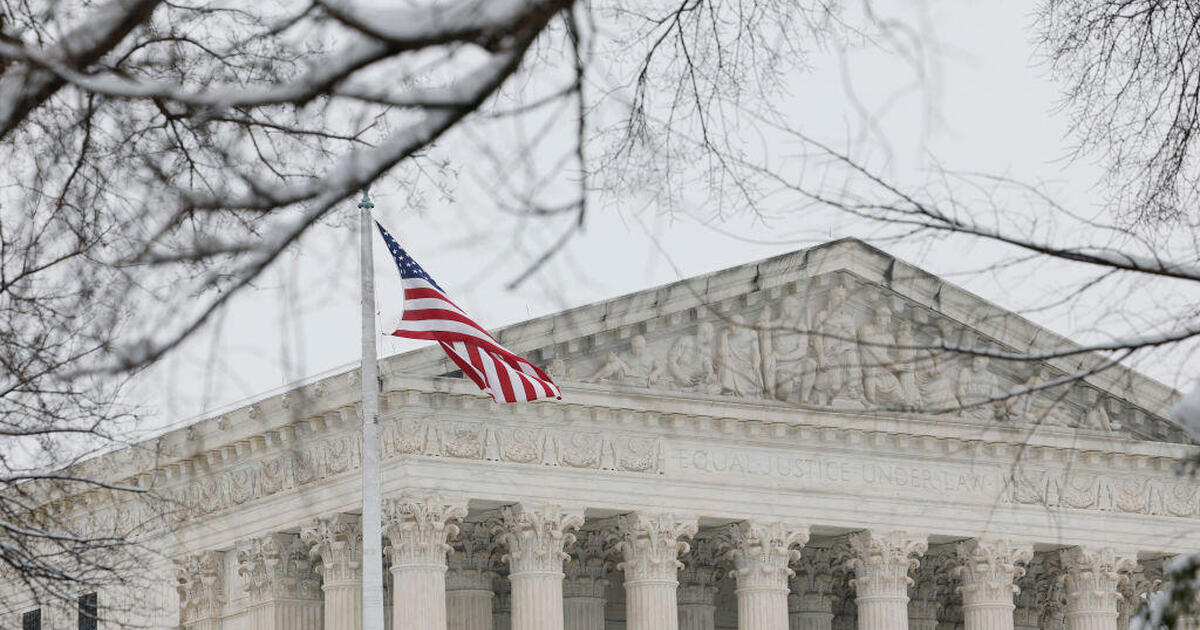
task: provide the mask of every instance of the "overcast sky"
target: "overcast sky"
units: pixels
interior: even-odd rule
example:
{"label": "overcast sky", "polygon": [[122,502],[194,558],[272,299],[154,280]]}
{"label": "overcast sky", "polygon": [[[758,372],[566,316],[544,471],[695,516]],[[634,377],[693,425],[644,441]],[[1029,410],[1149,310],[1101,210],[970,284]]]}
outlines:
{"label": "overcast sky", "polygon": [[[794,125],[837,147],[856,147],[897,178],[920,177],[935,162],[957,170],[993,173],[1046,183],[1059,198],[1086,215],[1096,210],[1097,168],[1069,160],[1068,116],[1057,111],[1061,87],[1049,79],[1034,45],[1032,2],[904,2],[882,4],[920,35],[927,61],[920,77],[911,63],[875,49],[813,51],[810,72],[792,78],[781,103]],[[448,198],[428,195],[420,213],[408,207],[408,191],[391,182],[374,189],[376,215],[476,321],[492,328],[850,235],[871,241],[878,229],[828,212],[778,212],[766,217],[734,212],[716,218],[708,207],[693,207],[666,214],[656,207],[653,194],[602,200],[590,213],[585,231],[533,279],[514,291],[505,289],[560,228],[522,222],[495,212],[486,191],[466,181]],[[250,292],[238,298],[216,323],[164,364],[142,376],[136,397],[153,410],[154,424],[182,421],[356,361],[359,354],[357,254],[354,230],[327,225],[313,232]],[[887,243],[883,248],[1011,309],[1021,311],[1044,302],[1070,275],[976,273],[999,253],[994,248],[922,243]],[[379,242],[376,246],[381,329],[396,316],[398,282]],[[1062,308],[1028,313],[1035,320],[1076,338],[1097,333],[1075,310]],[[785,156],[796,147],[766,129],[753,129],[768,156]],[[1175,386],[1187,382],[1183,363],[1156,364],[1149,373]],[[419,345],[381,337],[380,352],[384,357]],[[353,216],[354,202],[347,199],[344,217]]]}

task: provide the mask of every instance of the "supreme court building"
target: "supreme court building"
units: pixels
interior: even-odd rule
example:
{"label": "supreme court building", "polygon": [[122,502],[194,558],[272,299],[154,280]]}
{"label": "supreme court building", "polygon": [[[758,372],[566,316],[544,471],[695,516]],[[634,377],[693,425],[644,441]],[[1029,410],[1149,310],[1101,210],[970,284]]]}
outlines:
{"label": "supreme court building", "polygon": [[[563,400],[498,406],[462,377],[436,345],[383,360],[381,407],[387,624],[394,630],[1002,630],[1113,630],[1127,621],[1142,596],[1158,586],[1165,558],[1200,550],[1200,481],[1176,473],[1179,460],[1197,451],[1166,415],[1178,392],[1119,365],[1052,388],[1038,385],[1102,366],[1101,356],[1073,355],[1036,363],[922,348],[943,343],[997,354],[1068,348],[1069,341],[857,240],[843,240],[510,326],[496,335],[505,346],[547,368],[563,389]],[[144,537],[162,559],[146,569],[163,587],[141,594],[155,626],[193,630],[354,630],[361,627],[360,443],[357,370],[297,387],[163,435],[145,448],[117,452],[90,463],[90,473],[153,488],[176,508],[163,517],[141,500],[110,507],[119,494],[80,498],[72,509],[116,521],[163,520]],[[47,615],[47,627],[75,628],[69,614]]]}

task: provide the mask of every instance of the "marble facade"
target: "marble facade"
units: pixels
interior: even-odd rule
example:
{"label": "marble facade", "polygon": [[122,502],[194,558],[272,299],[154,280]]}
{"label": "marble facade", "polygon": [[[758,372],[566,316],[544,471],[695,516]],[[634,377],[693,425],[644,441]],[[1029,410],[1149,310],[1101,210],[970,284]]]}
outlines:
{"label": "marble facade", "polygon": [[[1101,356],[1062,354],[1038,363],[1011,360],[1006,353],[1067,349],[1069,342],[858,241],[838,242],[520,324],[498,333],[504,344],[546,366],[563,387],[564,400],[500,407],[484,397],[432,348],[386,359],[381,366],[386,603],[391,630],[1061,630],[1116,630],[1142,597],[1158,587],[1164,558],[1200,549],[1200,485],[1175,473],[1176,462],[1196,449],[1164,416],[1178,393],[1118,365],[1057,386],[1055,380],[1102,365]],[[171,560],[150,568],[171,587],[146,605],[155,625],[190,630],[353,630],[361,625],[361,534],[356,370],[316,380],[88,463],[87,473],[156,489],[154,500],[92,495],[70,499],[63,507],[81,519],[158,523],[145,538]]]}

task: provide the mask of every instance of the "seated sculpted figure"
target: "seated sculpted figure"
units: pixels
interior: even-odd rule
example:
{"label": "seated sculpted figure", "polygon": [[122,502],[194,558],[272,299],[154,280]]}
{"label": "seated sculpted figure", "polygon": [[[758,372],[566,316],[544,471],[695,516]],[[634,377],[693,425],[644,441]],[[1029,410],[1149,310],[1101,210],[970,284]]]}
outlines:
{"label": "seated sculpted figure", "polygon": [[923,361],[924,370],[919,383],[921,410],[930,413],[941,413],[958,412],[961,406],[957,394],[955,381],[945,368],[943,359],[931,353],[928,358]]}
{"label": "seated sculpted figure", "polygon": [[891,310],[883,305],[875,309],[874,320],[858,329],[859,355],[861,359],[864,393],[867,400],[873,404],[888,407],[910,405],[899,380],[891,370],[896,366],[896,361],[891,354],[897,343],[891,331]]}
{"label": "seated sculpted figure", "polygon": [[808,325],[797,296],[789,295],[781,300],[779,314],[772,318],[770,306],[764,308],[763,320],[762,343],[764,385],[768,394],[780,400],[789,400],[796,392],[800,401],[805,402],[811,400],[817,365],[815,359],[809,356],[810,340]]}
{"label": "seated sculpted figure", "polygon": [[992,399],[999,398],[1002,394],[997,377],[988,370],[989,357],[976,355],[972,358],[970,369],[959,376],[957,390],[957,397],[964,408],[961,412],[967,416],[983,420],[994,420],[996,416],[996,408],[994,402],[983,402]]}
{"label": "seated sculpted figure", "polygon": [[658,361],[648,352],[645,338],[638,333],[632,337],[630,343],[630,354],[623,358],[614,353],[609,354],[604,364],[586,380],[592,382],[617,382],[645,386],[656,384],[661,381],[663,375]]}
{"label": "seated sculpted figure", "polygon": [[715,330],[711,322],[700,322],[697,327],[695,335],[681,337],[673,346],[668,356],[667,369],[671,377],[679,386],[704,393],[720,393],[720,384],[717,378],[715,339]]}
{"label": "seated sculpted figure", "polygon": [[1114,425],[1097,390],[1090,388],[1084,388],[1085,406],[1087,410],[1084,414],[1080,426],[1084,428],[1094,429],[1106,431],[1113,431]]}
{"label": "seated sculpted figure", "polygon": [[744,317],[736,313],[729,320],[730,324],[721,334],[718,346],[717,360],[718,374],[722,392],[742,396],[759,396],[764,390],[762,383],[761,356],[758,334],[746,325]]}

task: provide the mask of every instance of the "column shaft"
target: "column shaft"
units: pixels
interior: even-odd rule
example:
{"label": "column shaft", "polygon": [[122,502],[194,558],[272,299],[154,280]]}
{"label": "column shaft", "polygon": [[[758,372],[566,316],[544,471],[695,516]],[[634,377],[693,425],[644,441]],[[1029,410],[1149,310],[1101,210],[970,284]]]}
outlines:
{"label": "column shaft", "polygon": [[447,629],[447,604],[445,582],[445,567],[398,566],[394,564],[391,570],[394,583],[393,626],[394,630],[443,630]]}
{"label": "column shaft", "polygon": [[521,572],[510,575],[512,594],[512,607],[511,622],[513,630],[563,630],[565,620],[563,606],[562,587],[563,573],[543,573]]}
{"label": "column shaft", "polygon": [[604,598],[588,597],[566,597],[564,600],[565,630],[605,630],[605,602]]}
{"label": "column shaft", "polygon": [[455,590],[447,592],[447,610],[448,626],[450,630],[492,630],[493,624],[493,617],[492,606],[494,597],[490,590]]}

